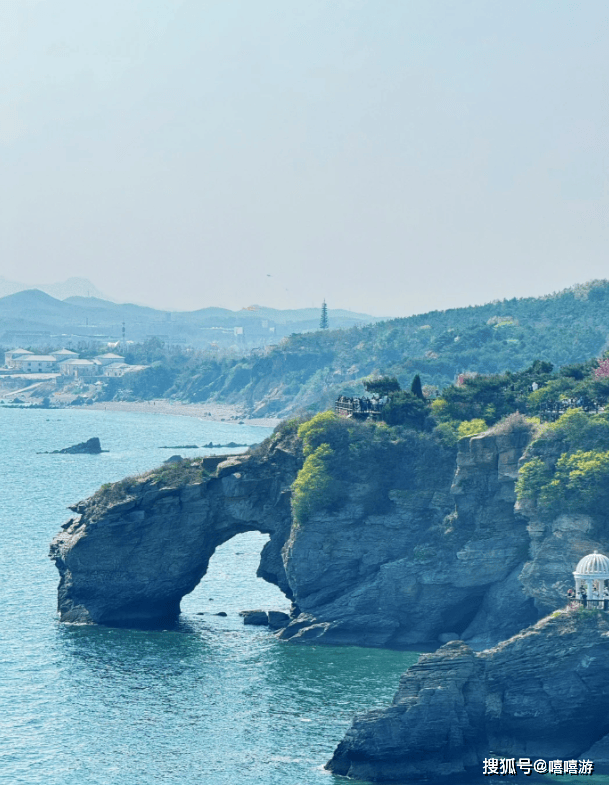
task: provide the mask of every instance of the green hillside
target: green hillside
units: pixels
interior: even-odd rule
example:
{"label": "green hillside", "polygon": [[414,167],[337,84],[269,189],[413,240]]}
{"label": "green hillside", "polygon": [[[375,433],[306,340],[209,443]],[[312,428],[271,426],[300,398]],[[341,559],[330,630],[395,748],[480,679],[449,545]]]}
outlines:
{"label": "green hillside", "polygon": [[491,374],[523,370],[540,357],[558,367],[584,361],[603,352],[609,335],[609,280],[593,282],[540,298],[522,298],[389,320],[368,326],[293,335],[263,354],[230,361],[220,361],[203,357],[193,359],[180,371],[175,366],[164,393],[188,401],[219,400],[244,404],[258,414],[284,415],[300,408],[320,409],[329,406],[337,394],[363,394],[361,379],[374,372],[396,376],[404,388],[408,388],[415,373],[420,374],[423,385],[433,385],[442,388],[453,382],[457,374],[467,372]]}

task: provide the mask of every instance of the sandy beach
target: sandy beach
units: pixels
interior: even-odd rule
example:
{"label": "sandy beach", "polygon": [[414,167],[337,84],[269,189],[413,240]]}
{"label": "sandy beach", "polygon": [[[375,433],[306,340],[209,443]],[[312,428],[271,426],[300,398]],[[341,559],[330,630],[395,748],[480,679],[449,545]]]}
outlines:
{"label": "sandy beach", "polygon": [[249,425],[273,428],[282,421],[278,418],[248,418],[238,406],[226,404],[210,403],[193,404],[176,402],[161,399],[152,401],[127,402],[125,401],[97,402],[86,408],[119,412],[140,412],[148,414],[195,417],[204,420],[211,420],[231,422],[245,422]]}

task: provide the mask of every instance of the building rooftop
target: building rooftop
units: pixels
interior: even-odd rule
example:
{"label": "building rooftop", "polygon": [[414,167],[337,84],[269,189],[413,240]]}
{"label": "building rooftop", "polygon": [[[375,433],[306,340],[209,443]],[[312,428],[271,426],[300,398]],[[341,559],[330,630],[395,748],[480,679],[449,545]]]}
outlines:
{"label": "building rooftop", "polygon": [[578,564],[574,573],[575,577],[585,577],[590,578],[605,577],[609,577],[609,558],[605,555],[594,552],[581,559]]}
{"label": "building rooftop", "polygon": [[52,355],[37,355],[31,354],[31,356],[27,356],[27,361],[38,362],[44,361],[47,362],[51,362],[56,363],[56,358]]}

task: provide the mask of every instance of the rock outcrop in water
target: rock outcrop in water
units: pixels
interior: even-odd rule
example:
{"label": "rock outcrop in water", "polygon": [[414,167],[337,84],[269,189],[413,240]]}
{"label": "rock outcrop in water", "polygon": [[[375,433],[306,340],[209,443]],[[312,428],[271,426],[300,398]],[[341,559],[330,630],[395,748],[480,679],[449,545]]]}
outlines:
{"label": "rock outcrop in water", "polygon": [[337,508],[320,510],[300,526],[293,523],[290,503],[291,487],[303,462],[301,444],[294,432],[279,433],[252,454],[206,458],[170,464],[144,476],[110,486],[73,508],[74,514],[52,544],[51,554],[60,572],[59,605],[61,620],[135,626],[168,622],[178,616],[181,597],[193,590],[204,574],[215,548],[238,533],[254,530],[270,534],[257,574],[278,586],[293,602],[292,617],[278,635],[296,642],[396,647],[462,638],[477,650],[493,645],[537,620],[543,613],[562,606],[574,566],[585,553],[605,547],[601,526],[578,517],[541,522],[514,504],[518,463],[530,437],[526,428],[498,429],[461,441],[457,456],[428,437],[395,446],[373,467],[364,461],[345,486],[344,500]]}
{"label": "rock outcrop in water", "polygon": [[178,616],[181,598],[193,590],[206,572],[209,560],[217,547],[237,534],[253,530],[269,533],[272,539],[263,550],[259,574],[276,584],[290,597],[290,593],[279,552],[289,533],[290,519],[289,488],[298,466],[295,456],[280,449],[260,459],[250,456],[207,458],[170,465],[150,474],[103,489],[90,499],[75,506],[73,516],[53,542],[51,552],[61,576],[58,594],[58,606],[63,622],[95,622],[110,625],[148,626],[171,622]]}
{"label": "rock outcrop in water", "polygon": [[587,750],[609,731],[607,704],[609,697],[609,621],[605,613],[572,611],[554,614],[492,649],[477,654],[462,641],[450,642],[433,654],[424,655],[403,675],[391,707],[357,717],[326,767],[335,773],[373,781],[404,781],[453,779],[467,773],[481,775],[483,759],[493,754],[517,759],[522,757],[565,760],[589,757]]}
{"label": "rock outcrop in water", "polygon": [[86,441],[69,447],[57,450],[53,450],[50,454],[99,454],[103,452],[108,452],[102,450],[100,440],[98,437],[92,437]]}

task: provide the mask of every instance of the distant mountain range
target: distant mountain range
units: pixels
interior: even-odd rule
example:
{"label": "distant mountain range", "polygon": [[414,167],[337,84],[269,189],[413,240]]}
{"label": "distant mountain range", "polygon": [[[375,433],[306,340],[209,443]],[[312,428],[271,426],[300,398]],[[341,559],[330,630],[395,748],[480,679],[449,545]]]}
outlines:
{"label": "distant mountain range", "polygon": [[23,291],[28,290],[36,289],[46,293],[55,298],[61,300],[74,296],[89,297],[94,297],[109,300],[109,298],[98,289],[90,280],[80,277],[72,277],[62,282],[46,284],[25,284],[18,282],[9,280],[0,275],[0,298]]}
{"label": "distant mountain range", "polygon": [[[133,304],[118,304],[96,296],[71,295],[62,300],[38,289],[29,289],[16,292],[0,298],[0,343],[5,349],[17,346],[76,346],[94,341],[116,341],[121,339],[124,327],[126,340],[139,342],[156,336],[166,343],[187,345],[199,348],[214,347],[225,348],[235,346],[244,350],[276,343],[287,335],[319,329],[320,309],[277,310],[258,305],[237,311],[219,308],[206,308],[189,312],[170,312]],[[330,328],[347,328],[379,321],[378,317],[337,309],[328,309]],[[79,287],[88,285],[87,279],[71,279],[57,286],[69,287],[70,281],[77,282]]]}

